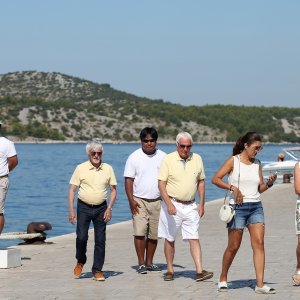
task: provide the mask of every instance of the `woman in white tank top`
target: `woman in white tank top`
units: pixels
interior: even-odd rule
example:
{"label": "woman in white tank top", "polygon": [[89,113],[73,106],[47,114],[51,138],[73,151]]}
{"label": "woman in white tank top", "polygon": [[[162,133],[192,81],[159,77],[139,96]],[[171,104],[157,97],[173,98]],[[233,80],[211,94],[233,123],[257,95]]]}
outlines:
{"label": "woman in white tank top", "polygon": [[293,280],[294,284],[299,285],[300,285],[300,162],[297,162],[294,168],[294,183],[295,193],[298,195],[296,203],[295,220],[296,233],[297,235],[298,241],[296,249],[297,266],[296,269],[295,273],[293,276]]}
{"label": "woman in white tank top", "polygon": [[[255,132],[248,132],[247,134],[238,139],[233,149],[233,156],[226,160],[225,162],[213,177],[212,183],[221,188],[230,190],[230,204],[235,208],[235,215],[231,222],[227,223],[228,233],[228,245],[223,255],[222,270],[218,285],[218,291],[225,291],[228,289],[227,280],[228,271],[239,248],[243,237],[243,230],[246,226],[249,230],[253,253],[254,263],[256,275],[256,285],[255,292],[262,294],[274,294],[275,290],[265,284],[263,278],[265,261],[264,238],[264,214],[260,198],[260,194],[272,186],[276,179],[276,175],[271,176],[268,181],[264,184],[260,161],[255,158],[257,154],[262,148],[261,137]],[[228,183],[222,179],[228,174]]]}

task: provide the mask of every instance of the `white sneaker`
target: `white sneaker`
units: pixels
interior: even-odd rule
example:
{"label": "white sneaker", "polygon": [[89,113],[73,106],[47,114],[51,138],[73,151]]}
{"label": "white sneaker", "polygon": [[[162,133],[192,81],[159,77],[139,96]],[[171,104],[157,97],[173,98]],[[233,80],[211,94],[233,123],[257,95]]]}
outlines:
{"label": "white sneaker", "polygon": [[275,289],[270,287],[266,285],[262,285],[264,286],[260,288],[256,286],[255,289],[255,293],[262,294],[274,294],[276,293]]}
{"label": "white sneaker", "polygon": [[227,291],[228,291],[228,288],[227,281],[222,281],[220,282],[219,280],[218,285],[218,291],[222,292]]}

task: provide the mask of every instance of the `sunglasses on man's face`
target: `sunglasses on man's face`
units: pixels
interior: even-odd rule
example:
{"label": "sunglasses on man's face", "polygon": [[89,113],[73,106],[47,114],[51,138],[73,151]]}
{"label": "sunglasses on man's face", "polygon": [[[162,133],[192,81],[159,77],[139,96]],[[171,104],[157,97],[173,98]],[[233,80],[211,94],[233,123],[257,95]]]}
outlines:
{"label": "sunglasses on man's face", "polygon": [[94,152],[91,152],[92,157],[93,156],[96,156],[96,154],[99,156],[103,155],[102,154],[102,152],[92,151]]}
{"label": "sunglasses on man's face", "polygon": [[154,139],[145,139],[144,138],[143,143],[150,143],[148,142],[153,143],[157,141]]}
{"label": "sunglasses on man's face", "polygon": [[178,145],[181,149],[185,149],[185,148],[189,149],[193,146],[191,145],[184,145],[180,144]]}

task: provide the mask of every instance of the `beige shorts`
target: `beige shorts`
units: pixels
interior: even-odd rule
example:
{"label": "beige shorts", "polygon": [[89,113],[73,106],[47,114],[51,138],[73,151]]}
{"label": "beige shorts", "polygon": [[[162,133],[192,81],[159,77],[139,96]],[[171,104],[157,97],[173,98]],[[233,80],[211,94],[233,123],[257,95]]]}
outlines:
{"label": "beige shorts", "polygon": [[9,185],[9,178],[7,177],[4,177],[0,178],[0,214],[3,214],[4,212],[5,200],[7,193]]}
{"label": "beige shorts", "polygon": [[134,200],[140,204],[139,213],[133,216],[133,222],[134,236],[145,236],[150,239],[157,240],[158,224],[161,206],[161,200],[157,200],[152,202],[149,202],[140,198],[134,197]]}

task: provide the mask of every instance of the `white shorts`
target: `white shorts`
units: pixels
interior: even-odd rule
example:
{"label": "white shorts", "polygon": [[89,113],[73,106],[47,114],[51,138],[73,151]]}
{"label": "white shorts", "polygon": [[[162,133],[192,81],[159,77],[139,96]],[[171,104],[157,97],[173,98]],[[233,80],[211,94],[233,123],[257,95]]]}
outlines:
{"label": "white shorts", "polygon": [[161,207],[159,223],[158,230],[158,238],[164,238],[171,242],[175,241],[179,228],[181,227],[182,234],[182,238],[184,241],[192,239],[199,239],[199,235],[198,231],[200,219],[198,212],[198,207],[196,202],[189,204],[183,204],[172,200],[172,202],[175,207],[177,211],[175,215],[170,215],[167,210],[165,202],[163,202]]}

